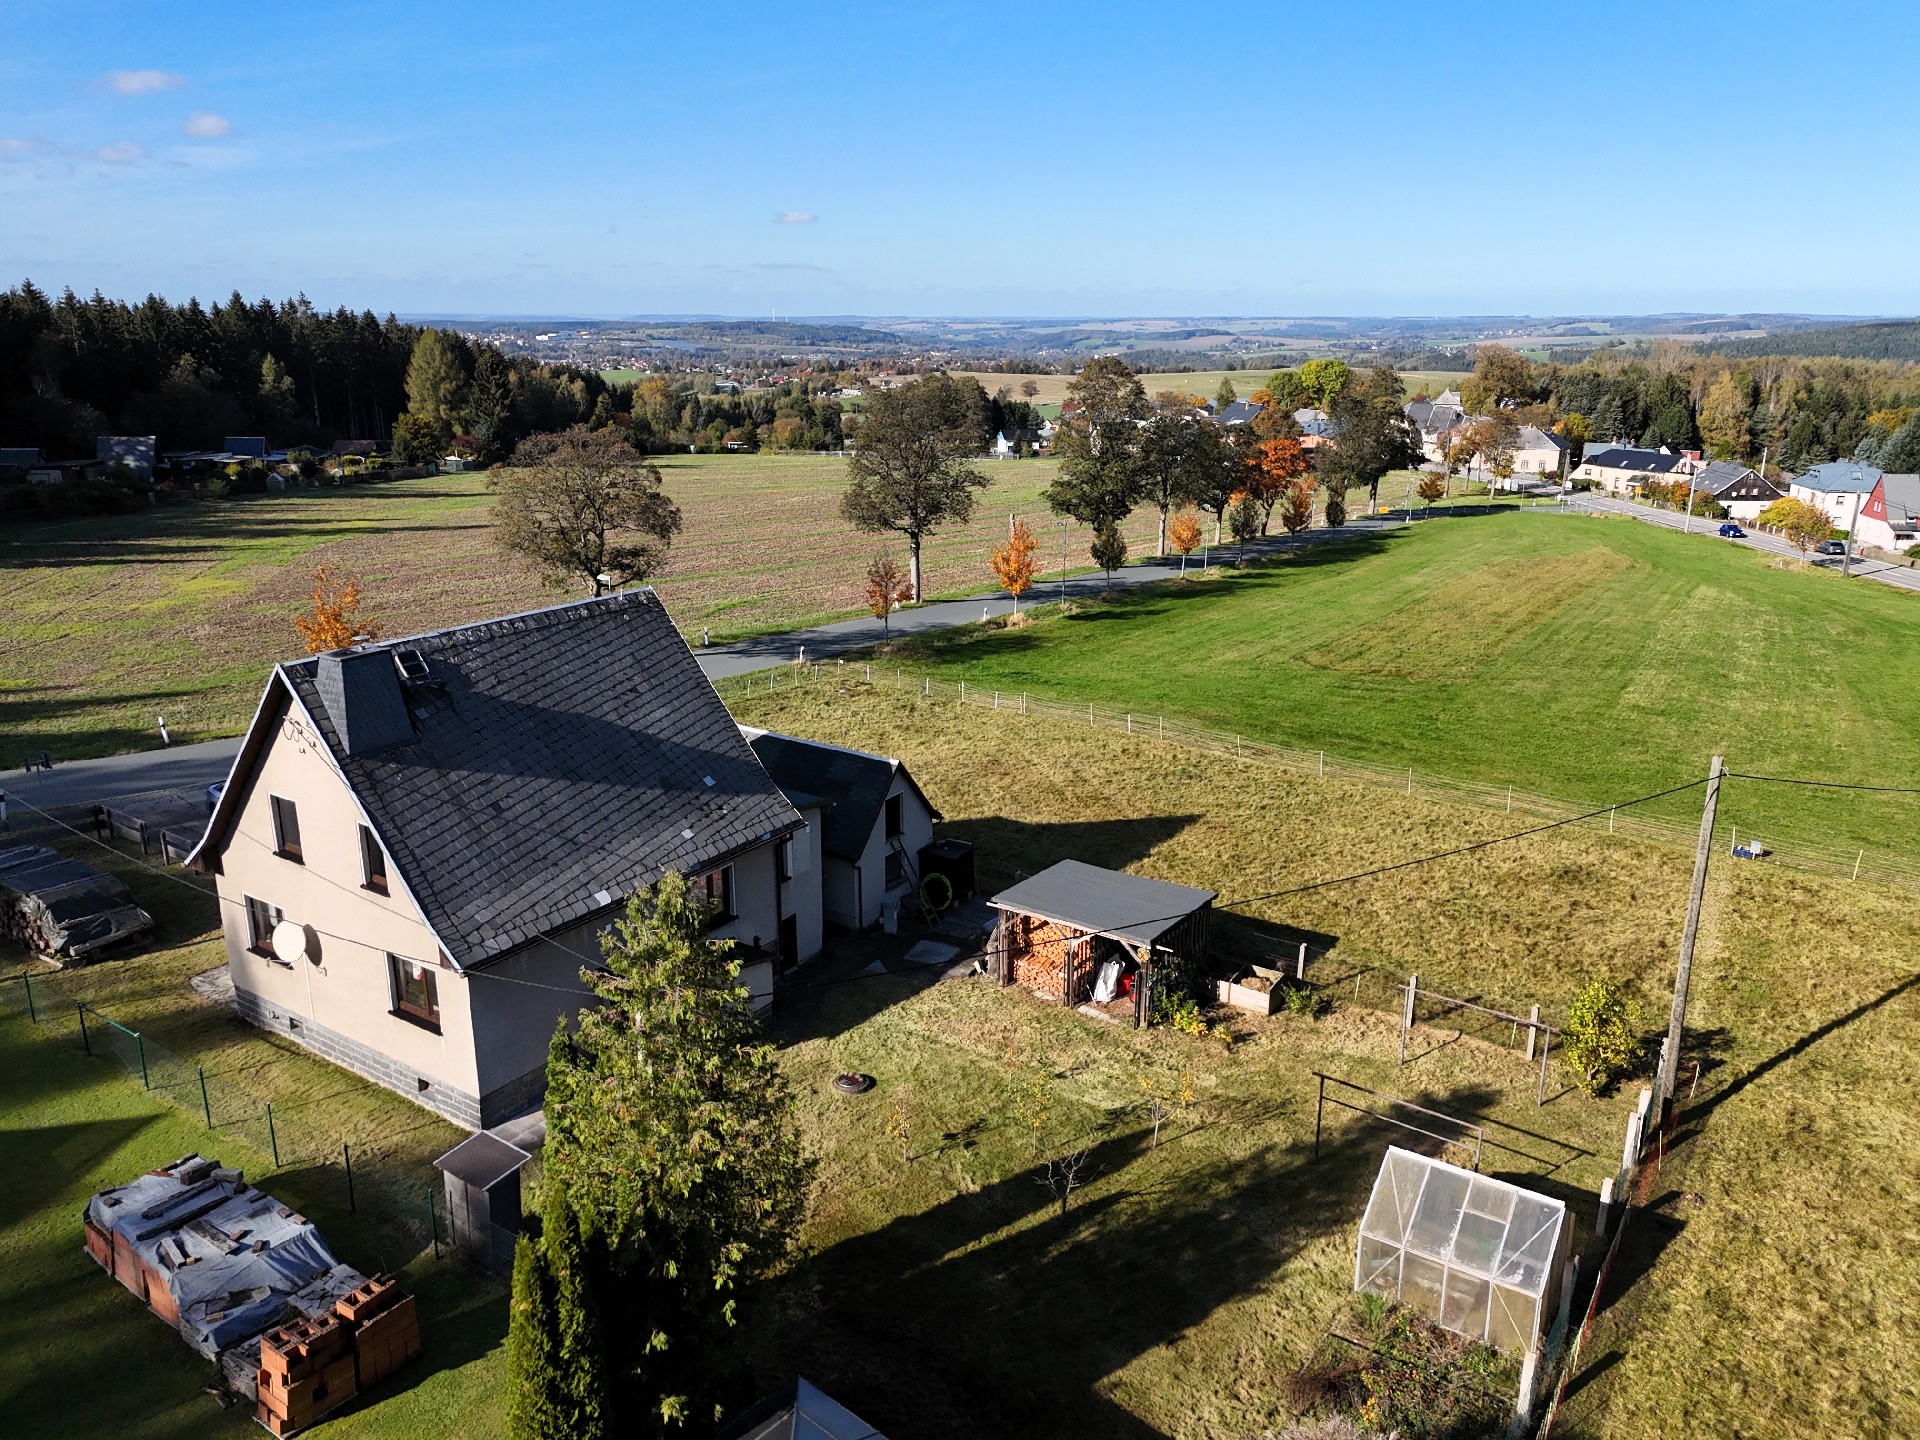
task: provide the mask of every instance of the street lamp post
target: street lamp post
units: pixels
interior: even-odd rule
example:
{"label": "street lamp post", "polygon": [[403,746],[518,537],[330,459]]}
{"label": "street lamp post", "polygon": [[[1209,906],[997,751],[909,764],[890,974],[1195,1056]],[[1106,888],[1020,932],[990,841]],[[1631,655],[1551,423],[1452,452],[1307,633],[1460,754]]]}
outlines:
{"label": "street lamp post", "polygon": [[1068,529],[1069,521],[1063,517],[1059,523],[1062,540],[1062,558],[1061,597],[1063,605],[1067,597],[1068,546]]}

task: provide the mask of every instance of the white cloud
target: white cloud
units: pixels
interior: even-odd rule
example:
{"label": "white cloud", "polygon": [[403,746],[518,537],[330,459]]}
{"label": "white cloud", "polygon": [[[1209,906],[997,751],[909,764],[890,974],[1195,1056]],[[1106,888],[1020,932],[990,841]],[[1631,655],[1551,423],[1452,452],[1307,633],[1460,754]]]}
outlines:
{"label": "white cloud", "polygon": [[117,94],[130,96],[147,94],[179,88],[187,83],[186,76],[156,69],[113,70],[104,77],[105,85]]}
{"label": "white cloud", "polygon": [[207,140],[223,138],[231,132],[231,123],[225,116],[205,111],[195,113],[188,118],[183,127],[184,133],[191,138]]}
{"label": "white cloud", "polygon": [[21,137],[0,136],[0,160],[17,158],[41,147],[41,141],[32,138]]}
{"label": "white cloud", "polygon": [[113,165],[131,164],[146,158],[146,151],[136,143],[129,141],[121,141],[101,148],[95,152],[97,158],[102,162]]}
{"label": "white cloud", "polygon": [[774,216],[774,223],[784,225],[808,224],[815,223],[817,218],[813,213],[802,211],[786,211]]}

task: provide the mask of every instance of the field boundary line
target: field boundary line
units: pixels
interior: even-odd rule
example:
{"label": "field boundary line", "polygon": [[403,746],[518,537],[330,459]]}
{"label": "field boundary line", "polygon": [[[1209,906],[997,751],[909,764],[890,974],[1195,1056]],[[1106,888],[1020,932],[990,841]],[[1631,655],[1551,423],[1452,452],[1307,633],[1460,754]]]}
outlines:
{"label": "field boundary line", "polygon": [[[767,693],[802,685],[842,686],[850,678],[932,699],[1074,723],[1130,737],[1170,741],[1191,749],[1264,764],[1305,778],[1338,780],[1427,799],[1465,803],[1480,809],[1557,821],[1578,820],[1584,830],[1689,847],[1697,838],[1696,822],[1669,821],[1548,797],[1513,786],[1466,780],[1278,744],[1155,715],[992,689],[891,665],[845,660],[796,663],[714,681],[721,695]],[[1863,850],[1791,842],[1768,851],[1766,858],[1778,864],[1819,874],[1920,892],[1920,864],[1894,856],[1876,856],[1869,862]]]}

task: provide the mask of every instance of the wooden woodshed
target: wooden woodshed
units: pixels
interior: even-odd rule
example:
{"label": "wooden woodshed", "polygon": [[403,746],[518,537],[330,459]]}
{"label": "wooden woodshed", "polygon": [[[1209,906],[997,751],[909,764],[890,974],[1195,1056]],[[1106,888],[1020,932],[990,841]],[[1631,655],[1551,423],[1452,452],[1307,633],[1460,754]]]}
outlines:
{"label": "wooden woodshed", "polygon": [[988,902],[1000,913],[989,948],[990,969],[1003,984],[1016,984],[1075,1007],[1096,999],[1103,977],[1118,974],[1130,997],[1134,1024],[1147,1024],[1156,983],[1182,983],[1204,972],[1214,892],[1066,860],[1001,892]]}

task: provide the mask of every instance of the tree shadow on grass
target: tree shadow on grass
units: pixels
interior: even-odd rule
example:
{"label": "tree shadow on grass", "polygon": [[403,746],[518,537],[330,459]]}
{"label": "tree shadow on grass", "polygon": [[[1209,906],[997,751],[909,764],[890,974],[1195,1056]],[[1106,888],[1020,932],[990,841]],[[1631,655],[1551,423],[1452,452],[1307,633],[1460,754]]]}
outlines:
{"label": "tree shadow on grass", "polygon": [[[771,1372],[807,1374],[884,1432],[940,1437],[995,1435],[1098,1436],[1142,1440],[1160,1433],[1105,1394],[1110,1379],[1142,1356],[1171,1344],[1193,1345],[1195,1333],[1219,1308],[1248,1298],[1311,1243],[1347,1233],[1358,1220],[1388,1139],[1414,1147],[1435,1144],[1370,1122],[1329,1124],[1316,1165],[1311,1134],[1249,1155],[1202,1159],[1177,1173],[1163,1173],[1187,1152],[1176,1132],[1151,1156],[1144,1128],[1107,1136],[1089,1154],[1096,1178],[1065,1217],[1059,1215],[1037,1163],[829,1248],[801,1264],[790,1293],[809,1297],[756,1345]],[[1247,1356],[1196,1356],[1203,1384],[1228,1382],[1270,1391],[1300,1359],[1271,1344]],[[1473,1092],[1448,1092],[1422,1102],[1459,1109],[1485,1100]]]}
{"label": "tree shadow on grass", "polygon": [[[7,1178],[0,1190],[0,1231],[20,1223],[48,1204],[68,1186],[72,1175],[91,1172],[153,1123],[154,1116],[136,1116],[69,1124],[0,1130],[0,1174]],[[74,1228],[78,1230],[78,1214],[73,1217]]]}

